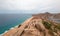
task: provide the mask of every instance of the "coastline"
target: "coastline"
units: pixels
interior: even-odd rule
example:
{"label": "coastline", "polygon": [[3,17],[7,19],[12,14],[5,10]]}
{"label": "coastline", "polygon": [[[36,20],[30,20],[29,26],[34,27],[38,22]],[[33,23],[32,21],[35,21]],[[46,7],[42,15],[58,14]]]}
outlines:
{"label": "coastline", "polygon": [[[5,31],[3,34],[0,34],[4,36],[4,35],[10,35],[10,32],[13,31],[12,33],[14,33],[14,31],[16,31],[19,30],[20,28],[18,29],[18,27],[19,25],[16,26],[9,29],[8,31]],[[33,17],[29,18],[22,23],[20,24],[23,25],[27,23],[30,22]],[[8,32],[9,31],[9,32]],[[8,33],[8,34],[7,34]]]}
{"label": "coastline", "polygon": [[1,36],[6,33],[10,30],[14,29],[15,28],[19,26],[17,25],[13,27],[11,27],[8,31],[7,29],[4,33],[0,34],[0,36]]}
{"label": "coastline", "polygon": [[[33,36],[37,36],[38,35],[38,36],[45,36],[46,35],[46,36],[52,36],[52,35],[54,36],[57,35],[57,36],[60,35],[59,33],[60,33],[59,29],[60,30],[58,25],[53,25],[54,23],[51,23],[52,22],[46,21],[46,19],[42,19],[37,17],[35,17],[34,16],[24,21],[23,23],[17,27],[13,29],[13,28],[7,32],[3,34],[3,36],[32,36],[33,35]],[[58,29],[57,31],[54,30]],[[37,34],[37,32],[39,33]],[[55,28],[56,27],[56,29]],[[50,33],[50,32],[52,32]],[[54,33],[54,32],[56,32]],[[50,31],[51,30],[51,31]],[[52,34],[51,34],[52,33]],[[58,34],[57,33],[58,33]]]}

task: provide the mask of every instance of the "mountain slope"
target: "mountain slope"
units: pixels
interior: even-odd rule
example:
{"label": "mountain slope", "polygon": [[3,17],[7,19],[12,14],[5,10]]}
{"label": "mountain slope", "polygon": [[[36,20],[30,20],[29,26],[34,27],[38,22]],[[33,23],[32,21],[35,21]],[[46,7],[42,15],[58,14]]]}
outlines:
{"label": "mountain slope", "polygon": [[[60,24],[58,24],[52,21],[48,20],[49,19],[45,17],[47,17],[47,15],[42,15],[44,16],[41,15],[39,16],[33,16],[20,25],[17,27],[13,29],[8,31],[8,32],[3,35],[4,36],[60,36]],[[50,14],[49,16],[51,16]]]}
{"label": "mountain slope", "polygon": [[3,35],[4,36],[60,36],[60,25],[59,24],[57,25],[53,25],[56,23],[54,23],[51,21],[52,22],[48,21],[47,21],[43,19],[35,17],[31,17],[31,18],[27,20],[16,28],[8,31],[8,32]]}

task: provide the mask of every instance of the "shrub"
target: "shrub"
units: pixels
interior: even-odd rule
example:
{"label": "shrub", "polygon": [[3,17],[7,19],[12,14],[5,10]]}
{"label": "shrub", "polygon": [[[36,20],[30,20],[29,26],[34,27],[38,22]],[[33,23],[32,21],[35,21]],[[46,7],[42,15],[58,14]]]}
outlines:
{"label": "shrub", "polygon": [[54,36],[54,34],[52,30],[49,30],[48,33],[52,36]]}
{"label": "shrub", "polygon": [[45,27],[45,28],[50,29],[51,29],[51,24],[49,22],[43,21],[42,22]]}

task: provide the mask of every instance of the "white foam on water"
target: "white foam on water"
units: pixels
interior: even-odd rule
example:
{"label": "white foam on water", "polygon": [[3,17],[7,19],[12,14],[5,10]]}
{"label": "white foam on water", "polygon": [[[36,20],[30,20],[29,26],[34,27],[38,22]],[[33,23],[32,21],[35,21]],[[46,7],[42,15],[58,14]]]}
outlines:
{"label": "white foam on water", "polygon": [[4,35],[2,34],[0,34],[0,36]]}
{"label": "white foam on water", "polygon": [[5,33],[0,34],[0,36],[2,36],[10,30],[15,28],[19,26],[18,25],[16,26],[15,26],[4,32]]}
{"label": "white foam on water", "polygon": [[16,26],[15,26],[9,29],[10,30],[15,28],[19,26],[18,25]]}
{"label": "white foam on water", "polygon": [[18,24],[17,26],[13,27],[15,28],[19,26]]}
{"label": "white foam on water", "polygon": [[6,31],[2,34],[0,34],[0,36],[4,36],[2,35],[6,33],[9,31]]}

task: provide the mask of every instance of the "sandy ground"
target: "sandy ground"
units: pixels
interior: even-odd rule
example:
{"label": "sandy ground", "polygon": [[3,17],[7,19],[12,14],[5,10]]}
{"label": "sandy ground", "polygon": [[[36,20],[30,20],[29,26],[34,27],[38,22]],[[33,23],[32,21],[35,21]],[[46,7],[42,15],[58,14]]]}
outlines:
{"label": "sandy ground", "polygon": [[15,36],[13,35],[17,36],[15,35],[18,30],[20,29],[20,31],[16,34],[19,34],[20,35],[24,29],[25,26],[29,24],[27,23],[30,22],[33,17],[32,17],[28,19],[23,23],[22,22],[22,26],[19,28],[15,28],[11,30],[8,30],[10,31],[6,33],[2,36]]}

